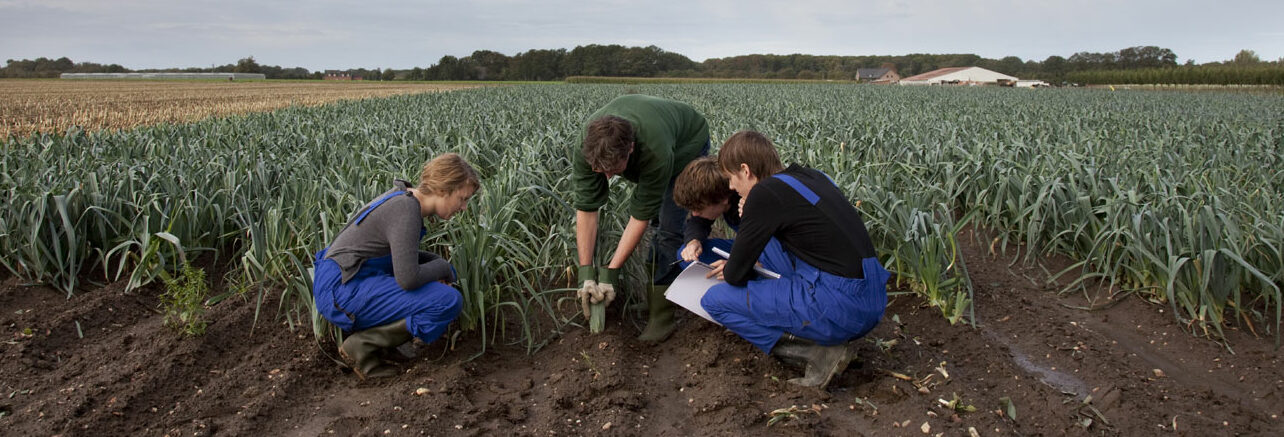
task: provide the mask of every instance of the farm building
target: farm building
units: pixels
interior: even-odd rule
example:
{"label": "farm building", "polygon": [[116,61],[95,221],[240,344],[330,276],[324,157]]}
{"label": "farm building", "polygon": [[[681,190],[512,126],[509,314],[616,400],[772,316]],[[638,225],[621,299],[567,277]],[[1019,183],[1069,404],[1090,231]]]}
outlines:
{"label": "farm building", "polygon": [[894,68],[888,68],[861,68],[857,70],[857,80],[861,82],[880,84],[890,84],[897,83],[901,78]]}
{"label": "farm building", "polygon": [[323,79],[326,80],[363,80],[364,78],[360,75],[355,75],[348,71],[338,70],[326,70]]}
{"label": "farm building", "polygon": [[978,67],[951,67],[936,70],[902,79],[899,83],[903,85],[929,85],[952,84],[964,84],[968,85],[979,84],[997,84],[1003,82],[1014,83],[1018,78]]}
{"label": "farm building", "polygon": [[262,80],[266,78],[265,74],[257,73],[61,73],[60,79],[211,79],[244,80]]}

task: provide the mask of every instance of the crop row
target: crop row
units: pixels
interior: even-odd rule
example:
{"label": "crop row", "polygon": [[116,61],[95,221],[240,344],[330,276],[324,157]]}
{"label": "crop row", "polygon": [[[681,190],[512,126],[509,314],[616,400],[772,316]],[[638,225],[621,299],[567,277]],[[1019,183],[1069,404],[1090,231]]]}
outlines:
{"label": "crop row", "polygon": [[[1219,338],[1224,326],[1235,322],[1261,334],[1279,333],[1284,262],[1283,160],[1284,106],[1275,96],[1054,90],[1033,93],[997,88],[859,87],[819,84],[521,85],[517,86],[385,98],[106,133],[40,135],[7,143],[0,167],[0,195],[10,207],[0,211],[0,264],[20,277],[73,292],[84,278],[146,284],[191,252],[218,249],[236,261],[233,292],[255,289],[259,304],[275,306],[288,321],[326,330],[310,310],[309,255],[328,243],[354,210],[387,187],[393,177],[410,177],[424,160],[447,151],[461,152],[484,176],[483,188],[467,212],[446,225],[430,225],[429,247],[448,253],[460,272],[465,298],[462,328],[481,330],[486,343],[502,338],[536,348],[552,332],[575,320],[564,288],[574,249],[567,175],[577,130],[586,115],[622,92],[642,92],[690,102],[709,117],[715,144],[741,128],[763,131],[780,146],[784,158],[829,172],[863,212],[885,265],[953,322],[973,320],[969,279],[958,247],[959,229],[970,223],[999,230],[993,247],[1021,246],[1016,262],[1036,262],[1042,254],[1064,254],[1079,263],[1059,274],[1074,290],[1098,283],[1170,305],[1176,317],[1201,334]],[[622,208],[609,205],[604,221],[622,222]]]}

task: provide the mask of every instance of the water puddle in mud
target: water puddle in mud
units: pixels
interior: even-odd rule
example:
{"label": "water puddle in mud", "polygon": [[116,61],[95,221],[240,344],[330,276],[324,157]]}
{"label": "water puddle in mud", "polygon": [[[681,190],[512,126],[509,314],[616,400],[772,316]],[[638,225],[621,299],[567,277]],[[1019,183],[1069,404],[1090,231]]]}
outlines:
{"label": "water puddle in mud", "polygon": [[1007,347],[1016,365],[1022,369],[1037,376],[1040,381],[1064,393],[1082,396],[1088,394],[1090,389],[1086,383],[1073,375],[1050,368],[1036,363],[1016,346],[1007,341],[1000,335],[987,329],[982,329],[986,336],[995,342]]}

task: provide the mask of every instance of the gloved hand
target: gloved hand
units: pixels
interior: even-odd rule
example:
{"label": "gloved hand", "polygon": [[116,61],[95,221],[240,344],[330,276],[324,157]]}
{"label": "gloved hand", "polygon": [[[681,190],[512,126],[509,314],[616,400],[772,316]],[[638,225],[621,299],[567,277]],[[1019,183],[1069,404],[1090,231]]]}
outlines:
{"label": "gloved hand", "polygon": [[616,295],[614,288],[614,284],[618,281],[619,273],[619,268],[614,269],[605,267],[598,267],[598,283],[597,287],[599,294],[593,299],[593,303],[604,302],[607,306],[615,299]]}
{"label": "gloved hand", "polygon": [[580,284],[580,288],[577,292],[577,296],[581,302],[584,315],[586,319],[590,318],[590,299],[595,295],[600,295],[596,278],[596,267],[589,265],[579,267],[578,276]]}

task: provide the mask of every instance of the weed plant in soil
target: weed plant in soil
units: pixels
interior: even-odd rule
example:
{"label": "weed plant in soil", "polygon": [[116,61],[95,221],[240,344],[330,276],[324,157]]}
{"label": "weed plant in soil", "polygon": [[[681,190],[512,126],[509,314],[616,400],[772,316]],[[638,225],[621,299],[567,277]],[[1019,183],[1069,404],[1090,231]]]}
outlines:
{"label": "weed plant in soil", "polygon": [[[1034,262],[1039,256],[1062,253],[1078,263],[1056,271],[1070,293],[1095,280],[1169,306],[1173,316],[1195,333],[1221,339],[1228,325],[1279,338],[1284,260],[1282,100],[1276,96],[979,88],[850,86],[838,84],[522,85],[384,98],[112,132],[69,132],[8,140],[0,166],[0,196],[9,207],[0,211],[0,265],[23,281],[49,284],[69,294],[85,281],[128,280],[132,290],[178,268],[185,252],[235,247],[235,286],[255,291],[256,312],[282,316],[290,326],[310,325],[321,337],[331,332],[310,308],[310,256],[330,240],[354,210],[387,187],[393,177],[411,177],[425,160],[446,151],[460,152],[482,172],[483,187],[469,211],[447,224],[433,223],[426,247],[449,255],[459,269],[465,301],[461,327],[480,332],[482,344],[515,343],[533,351],[566,326],[584,321],[556,310],[567,303],[563,284],[574,252],[568,174],[581,123],[590,112],[622,93],[641,92],[689,102],[709,117],[714,144],[741,129],[758,129],[778,144],[785,159],[826,171],[864,214],[883,261],[902,283],[924,296],[953,322],[973,322],[974,291],[954,234],[968,223],[1002,230],[990,244],[1000,249],[1016,242],[1023,250],[1012,262]],[[623,209],[612,203],[604,215],[605,230],[624,219]],[[627,199],[627,186],[616,184],[614,199]],[[106,276],[87,278],[81,273],[90,266]],[[646,279],[632,274],[633,291]],[[639,256],[627,268],[639,274]]]}

